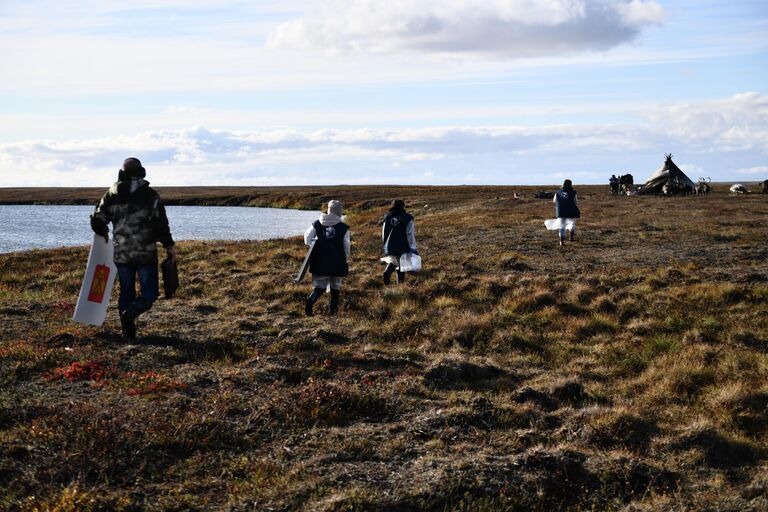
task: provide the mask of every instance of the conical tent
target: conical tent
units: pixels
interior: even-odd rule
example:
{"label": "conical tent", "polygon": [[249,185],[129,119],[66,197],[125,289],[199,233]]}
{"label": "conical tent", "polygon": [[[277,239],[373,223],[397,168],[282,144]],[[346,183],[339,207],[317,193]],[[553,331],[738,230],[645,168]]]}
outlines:
{"label": "conical tent", "polygon": [[664,185],[669,184],[677,184],[679,189],[690,187],[691,193],[695,185],[693,181],[672,161],[672,154],[667,154],[664,163],[646,182],[641,188],[638,193],[645,194],[662,193]]}

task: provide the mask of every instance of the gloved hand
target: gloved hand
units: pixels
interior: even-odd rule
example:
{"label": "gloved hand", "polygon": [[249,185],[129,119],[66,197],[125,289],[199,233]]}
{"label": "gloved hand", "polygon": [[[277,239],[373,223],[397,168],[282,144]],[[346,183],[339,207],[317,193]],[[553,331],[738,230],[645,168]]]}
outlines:
{"label": "gloved hand", "polygon": [[108,244],[109,241],[109,231],[108,226],[99,218],[91,215],[90,221],[92,229],[96,234],[103,237]]}
{"label": "gloved hand", "polygon": [[419,254],[417,250],[416,249],[412,249],[409,251],[413,254],[417,255]]}
{"label": "gloved hand", "polygon": [[175,246],[169,246],[165,248],[168,256],[174,264],[176,263],[177,259],[177,252],[175,248]]}

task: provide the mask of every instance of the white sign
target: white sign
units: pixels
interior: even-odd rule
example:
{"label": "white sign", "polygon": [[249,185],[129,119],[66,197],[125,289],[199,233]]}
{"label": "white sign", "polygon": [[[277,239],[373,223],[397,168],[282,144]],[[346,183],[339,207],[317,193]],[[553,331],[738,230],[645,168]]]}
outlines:
{"label": "white sign", "polygon": [[73,320],[77,322],[101,327],[105,319],[117,270],[113,260],[114,248],[112,241],[106,241],[101,235],[95,235],[89,256],[81,290],[75,309]]}

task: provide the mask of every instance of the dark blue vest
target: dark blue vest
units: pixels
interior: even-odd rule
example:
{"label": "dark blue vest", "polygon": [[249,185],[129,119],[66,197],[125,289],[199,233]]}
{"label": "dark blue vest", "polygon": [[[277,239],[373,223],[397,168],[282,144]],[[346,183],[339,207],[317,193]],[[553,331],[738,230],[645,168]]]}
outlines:
{"label": "dark blue vest", "polygon": [[555,211],[555,216],[558,218],[580,218],[580,211],[578,207],[575,203],[576,191],[574,190],[567,192],[561,188],[556,194]]}
{"label": "dark blue vest", "polygon": [[310,272],[316,275],[338,277],[346,277],[348,274],[348,265],[344,248],[344,239],[349,227],[345,223],[341,222],[331,227],[323,227],[319,220],[312,223],[318,237],[317,238],[310,262]]}
{"label": "dark blue vest", "polygon": [[410,252],[410,245],[407,238],[406,229],[408,225],[414,218],[409,214],[404,212],[396,216],[389,212],[384,219],[384,254],[399,257],[403,254]]}

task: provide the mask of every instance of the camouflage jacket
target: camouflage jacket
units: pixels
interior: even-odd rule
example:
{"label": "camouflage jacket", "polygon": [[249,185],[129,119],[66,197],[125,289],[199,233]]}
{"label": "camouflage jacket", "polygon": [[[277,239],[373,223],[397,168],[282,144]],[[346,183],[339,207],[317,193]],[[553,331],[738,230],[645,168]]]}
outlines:
{"label": "camouflage jacket", "polygon": [[157,264],[157,245],[158,240],[165,248],[174,245],[166,213],[159,196],[149,185],[147,181],[137,178],[116,182],[102,198],[91,217],[91,227],[97,234],[104,235],[108,233],[108,223],[113,222],[113,237],[115,249],[114,260],[117,263],[141,265]]}

